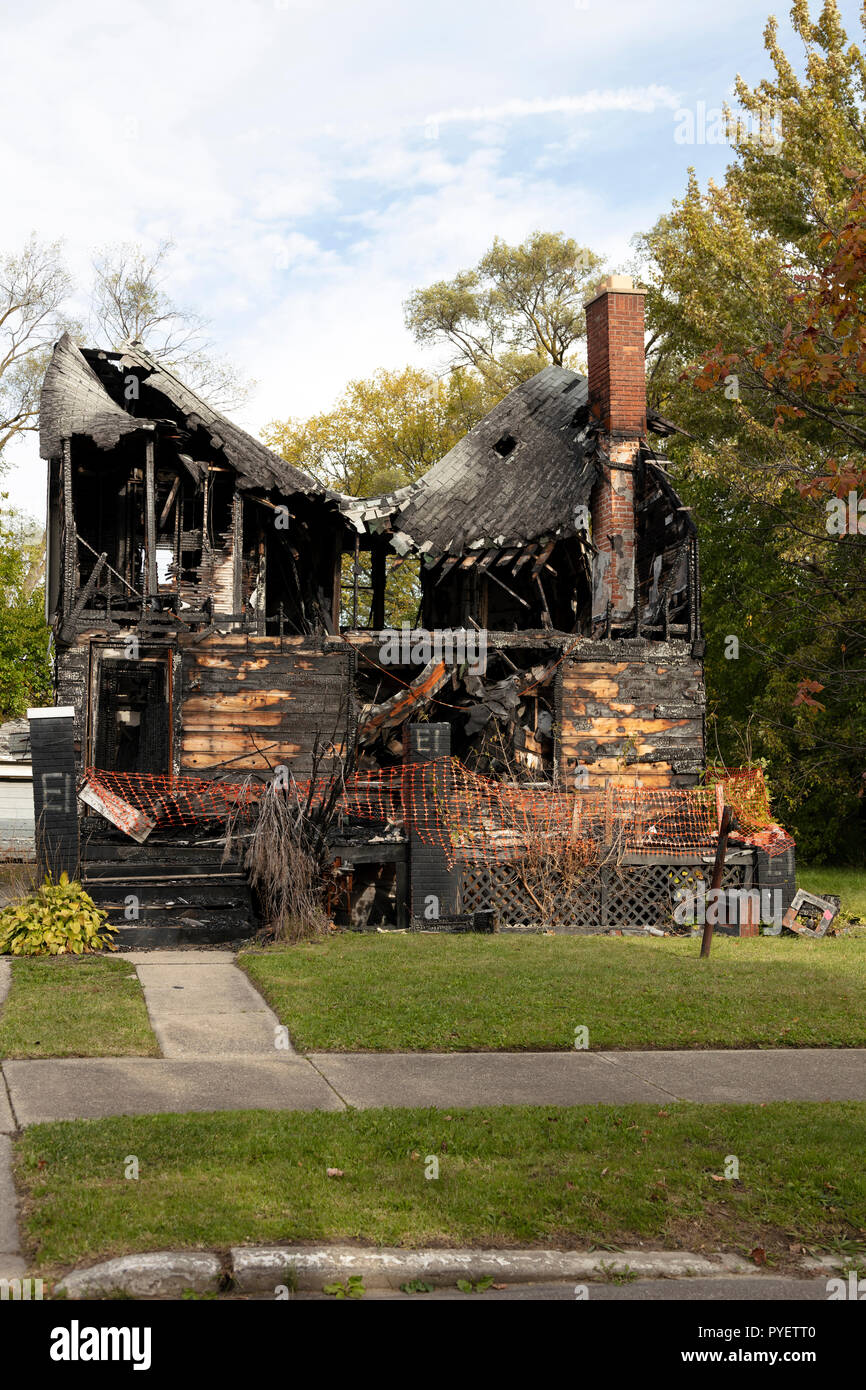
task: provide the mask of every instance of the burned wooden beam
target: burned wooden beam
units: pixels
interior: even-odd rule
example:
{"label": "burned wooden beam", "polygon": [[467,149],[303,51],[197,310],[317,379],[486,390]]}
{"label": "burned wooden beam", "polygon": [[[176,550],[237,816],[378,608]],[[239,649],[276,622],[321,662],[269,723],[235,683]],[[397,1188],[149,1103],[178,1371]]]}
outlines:
{"label": "burned wooden beam", "polygon": [[556,545],[555,538],[547,543],[535,561],[531,574],[531,579],[537,579],[542,569],[546,567],[550,568],[547,563]]}
{"label": "burned wooden beam", "polygon": [[432,659],[409,685],[388,700],[375,707],[359,727],[358,734],[359,743],[371,743],[383,729],[391,728],[403,722],[411,711],[417,714],[427,705],[446,681],[449,673],[444,661]]}
{"label": "burned wooden beam", "polygon": [[487,578],[495,583],[500,587],[524,607],[530,609],[530,604],[512,589],[497,576],[489,571],[487,574]]}
{"label": "burned wooden beam", "polygon": [[436,581],[437,587],[450,572],[460,561],[460,556],[449,556],[443,563],[440,574]]}
{"label": "burned wooden beam", "polygon": [[549,628],[553,627],[552,619],[540,575],[535,575],[535,581],[541,598],[542,606],[542,620],[543,626]]}
{"label": "burned wooden beam", "polygon": [[537,544],[532,544],[525,547],[513,567],[511,575],[516,576],[519,571],[533,556],[536,552],[538,548]]}
{"label": "burned wooden beam", "polygon": [[148,600],[158,595],[158,577],[156,547],[155,480],[155,450],[153,437],[149,437],[145,444],[145,553],[146,575],[145,593]]}
{"label": "burned wooden beam", "polygon": [[159,518],[157,530],[161,532],[164,528],[173,506],[177,497],[181,482],[181,475],[178,473],[173,483],[162,511]]}
{"label": "burned wooden beam", "polygon": [[107,553],[103,552],[96,561],[86,583],[80,592],[73,606],[61,627],[59,636],[61,640],[65,642],[73,640],[75,633],[75,623],[96,588],[101,573],[107,562]]}
{"label": "burned wooden beam", "polygon": [[70,438],[64,438],[62,442],[62,480],[64,519],[64,559],[62,592],[63,596],[63,613],[68,614],[72,609],[74,592],[77,586],[77,538],[73,500],[71,442]]}
{"label": "burned wooden beam", "polygon": [[243,495],[236,488],[232,500],[232,532],[231,536],[232,556],[232,600],[234,611],[238,613],[244,611],[243,579]]}

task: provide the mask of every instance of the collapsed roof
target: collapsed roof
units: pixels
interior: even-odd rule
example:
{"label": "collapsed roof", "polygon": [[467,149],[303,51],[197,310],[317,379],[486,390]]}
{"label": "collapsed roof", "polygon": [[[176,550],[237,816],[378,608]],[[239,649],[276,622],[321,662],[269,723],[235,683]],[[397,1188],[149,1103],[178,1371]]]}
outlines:
{"label": "collapsed roof", "polygon": [[[338,506],[347,524],[363,535],[385,534],[397,554],[419,553],[429,560],[586,533],[578,510],[587,505],[604,456],[598,444],[598,423],[589,416],[587,379],[567,368],[550,365],[516,387],[419,479],[391,493],[364,499],[342,496],[285,460],[224,416],[136,343],[126,344],[121,353],[79,348],[67,333],[56,344],[43,384],[40,418],[40,453],[43,458],[59,457],[64,439],[87,436],[100,450],[112,450],[125,435],[181,430],[177,456],[197,482],[207,466],[195,458],[194,434],[203,431],[210,446],[221,451],[243,490],[289,497],[301,494],[326,500]],[[664,436],[677,428],[660,417],[649,416],[649,427]],[[138,379],[140,395],[127,403],[124,387],[131,372]],[[672,504],[680,502],[667,482]]]}
{"label": "collapsed roof", "polygon": [[[334,500],[339,496],[310,475],[294,467],[209,405],[137,344],[126,344],[121,354],[80,349],[66,333],[56,345],[43,383],[40,413],[40,455],[47,459],[60,456],[62,441],[77,436],[87,437],[103,451],[114,448],[122,436],[139,432],[154,432],[160,425],[180,426],[192,436],[198,428],[206,432],[212,447],[220,449],[235,472],[238,486],[244,490],[274,491],[284,495],[311,494]],[[142,395],[132,403],[144,409],[140,416],[123,407],[125,374],[132,372],[138,380]],[[190,473],[197,479],[204,469],[191,455],[178,454]]]}
{"label": "collapsed roof", "polygon": [[588,422],[588,380],[571,370],[551,365],[516,387],[416,482],[385,496],[343,502],[343,511],[359,530],[391,531],[391,545],[401,554],[411,549],[433,556],[518,543],[543,535],[574,535],[582,529],[575,515],[580,504],[587,504],[598,469],[594,451],[594,433]]}

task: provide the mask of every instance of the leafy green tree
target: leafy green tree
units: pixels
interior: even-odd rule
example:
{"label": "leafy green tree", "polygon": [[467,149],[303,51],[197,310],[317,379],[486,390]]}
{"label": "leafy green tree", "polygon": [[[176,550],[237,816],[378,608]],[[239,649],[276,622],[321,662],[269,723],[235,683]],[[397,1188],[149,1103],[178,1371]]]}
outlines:
{"label": "leafy green tree", "polygon": [[[863,233],[851,196],[866,161],[866,66],[857,45],[849,44],[833,0],[813,23],[805,0],[792,9],[792,22],[807,51],[803,79],[779,47],[775,20],[764,31],[773,74],[752,89],[738,79],[736,91],[743,116],[728,118],[734,158],[723,180],[702,191],[691,172],[685,195],[638,243],[648,290],[650,400],[693,435],[669,446],[681,489],[694,509],[703,539],[708,678],[721,751],[733,763],[747,753],[768,761],[778,812],[786,817],[808,858],[863,855],[866,724],[866,594],[862,535],[828,532],[821,480],[862,477],[862,378],[857,349],[866,280],[858,277],[856,244]],[[725,659],[722,644],[729,634],[740,639],[740,659]]]}
{"label": "leafy green tree", "polygon": [[572,365],[585,332],[584,302],[601,274],[603,259],[564,234],[535,231],[522,243],[513,247],[497,237],[475,267],[415,292],[405,304],[405,321],[419,343],[449,346],[454,364],[474,370],[501,395],[548,364]]}
{"label": "leafy green tree", "polygon": [[50,633],[44,618],[44,537],[29,519],[7,509],[0,517],[0,721],[22,717],[28,706],[49,703],[52,697],[52,678],[49,650]]}

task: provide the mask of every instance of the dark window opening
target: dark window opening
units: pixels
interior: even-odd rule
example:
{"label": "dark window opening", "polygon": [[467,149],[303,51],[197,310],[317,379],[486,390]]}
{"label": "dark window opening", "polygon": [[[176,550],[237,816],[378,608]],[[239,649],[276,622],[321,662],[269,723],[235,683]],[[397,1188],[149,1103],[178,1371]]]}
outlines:
{"label": "dark window opening", "polygon": [[[341,573],[341,629],[346,630],[379,629],[383,626],[399,628],[402,623],[415,624],[419,619],[419,606],[421,598],[420,559],[417,555],[398,556],[392,551],[384,549],[384,567],[377,573],[370,551],[359,550],[357,558],[357,585],[355,572],[356,556],[350,553],[342,554]],[[383,586],[379,596],[380,612],[375,612],[375,598],[379,583]]]}
{"label": "dark window opening", "polygon": [[500,457],[504,458],[511,454],[516,447],[517,441],[515,437],[509,433],[501,437],[493,446],[494,450]]}
{"label": "dark window opening", "polygon": [[108,771],[162,773],[168,772],[169,744],[168,705],[166,695],[166,667],[163,662],[131,661],[106,658],[101,665],[97,730],[95,744],[95,762],[98,767]]}

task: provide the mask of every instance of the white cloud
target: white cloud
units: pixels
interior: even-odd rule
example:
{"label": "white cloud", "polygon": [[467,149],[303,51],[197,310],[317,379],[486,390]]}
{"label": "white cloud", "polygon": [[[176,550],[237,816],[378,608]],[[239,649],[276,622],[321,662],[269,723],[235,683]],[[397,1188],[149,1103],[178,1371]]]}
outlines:
{"label": "white cloud", "polygon": [[676,109],[680,104],[680,99],[670,88],[653,84],[649,86],[590,91],[582,94],[549,98],[511,98],[497,105],[457,108],[431,113],[426,119],[429,124],[442,125],[460,122],[481,122],[510,120],[549,115],[589,115],[618,111],[651,112],[661,108]]}
{"label": "white cloud", "polygon": [[[256,429],[274,415],[313,413],[335,400],[347,379],[423,357],[402,324],[402,303],[413,289],[473,263],[496,235],[517,241],[537,227],[567,232],[619,264],[627,257],[629,237],[652,222],[683,188],[685,165],[697,155],[674,144],[671,110],[729,86],[737,69],[752,77],[765,69],[753,0],[696,9],[692,0],[667,0],[661,8],[639,0],[551,0],[530,12],[524,0],[438,0],[434,7],[378,0],[132,0],[113,8],[98,0],[8,0],[4,10],[5,66],[0,98],[0,161],[6,190],[0,254],[17,249],[33,228],[45,241],[61,238],[80,289],[74,307],[83,316],[93,251],[114,241],[174,239],[166,288],[179,300],[212,320],[216,347],[262,383],[244,423]],[[44,506],[44,473],[32,438],[14,445],[9,484],[21,504],[38,513]],[[722,169],[728,150],[697,151]]]}

